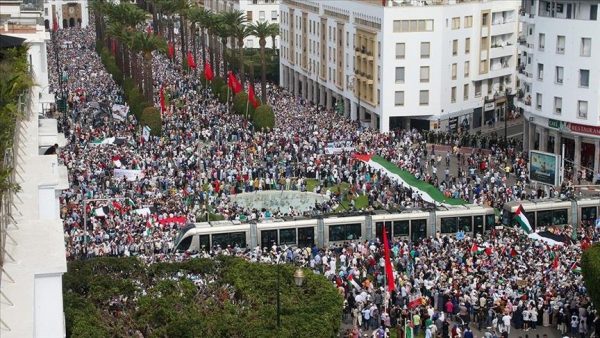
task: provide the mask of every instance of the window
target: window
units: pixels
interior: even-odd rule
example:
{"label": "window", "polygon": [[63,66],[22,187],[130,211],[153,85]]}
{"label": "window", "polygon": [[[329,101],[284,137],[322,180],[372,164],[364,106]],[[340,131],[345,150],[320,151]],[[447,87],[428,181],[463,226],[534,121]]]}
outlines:
{"label": "window", "polygon": [[453,30],[460,29],[460,17],[453,17],[452,20],[452,28]]}
{"label": "window", "polygon": [[590,20],[595,21],[597,20],[598,5],[595,4],[590,6]]}
{"label": "window", "polygon": [[393,235],[394,237],[407,236],[409,235],[409,222],[408,220],[404,220],[402,221],[394,221],[393,224]]}
{"label": "window", "polygon": [[581,87],[588,88],[589,86],[589,70],[581,69],[579,71],[579,86]]}
{"label": "window", "polygon": [[247,47],[250,48],[254,48],[254,43],[253,39],[248,39],[247,42]]}
{"label": "window", "polygon": [[395,70],[395,79],[396,83],[404,83],[405,79],[405,68],[403,67],[396,67]]}
{"label": "window", "polygon": [[286,245],[292,244],[296,244],[296,229],[281,229],[280,232],[280,244],[288,244]]}
{"label": "window", "polygon": [[457,55],[458,45],[458,41],[456,38],[454,41],[453,39],[452,46],[452,55],[455,56]]}
{"label": "window", "polygon": [[259,11],[259,19],[260,21],[264,21],[265,19],[265,11]]}
{"label": "window", "polygon": [[482,74],[486,72],[487,70],[487,64],[486,60],[481,60],[479,66],[479,73]]}
{"label": "window", "polygon": [[587,118],[588,106],[588,101],[580,101],[582,100],[578,101],[578,117],[581,118]]}
{"label": "window", "polygon": [[433,20],[394,20],[393,25],[393,30],[395,33],[414,32],[420,32],[433,31]]}
{"label": "window", "polygon": [[272,21],[276,21],[277,19],[277,11],[271,11],[271,19]]}
{"label": "window", "polygon": [[562,110],[562,98],[560,97],[554,97],[554,113],[557,114],[561,114]]}
{"label": "window", "polygon": [[422,90],[420,91],[419,100],[419,104],[422,105],[428,105],[429,103],[429,91],[427,90]]}
{"label": "window", "polygon": [[456,80],[457,78],[457,64],[455,63],[453,63],[451,67],[452,73],[452,80]]}
{"label": "window", "polygon": [[395,106],[404,106],[404,91],[395,91]]}
{"label": "window", "polygon": [[582,207],[581,210],[581,221],[595,222],[595,220],[597,216],[597,211],[595,206],[593,207]]}
{"label": "window", "polygon": [[584,57],[590,57],[591,55],[591,38],[582,38],[581,41],[581,48],[580,55]]}
{"label": "window", "polygon": [[475,97],[481,97],[482,93],[482,82],[480,81],[475,81]]}
{"label": "window", "polygon": [[483,26],[487,26],[488,24],[488,19],[489,15],[488,13],[484,13],[482,16],[481,25]]}
{"label": "window", "polygon": [[247,11],[246,14],[246,18],[248,22],[251,22],[253,19],[253,12],[251,11]]}
{"label": "window", "polygon": [[469,77],[470,73],[470,61],[465,61],[464,64],[464,77],[467,78]]}
{"label": "window", "polygon": [[565,50],[565,36],[559,36],[561,35],[557,36],[557,42],[556,53],[559,54],[564,54]]}
{"label": "window", "polygon": [[466,38],[465,41],[465,54],[469,54],[470,52],[470,40],[471,42],[470,38]]}
{"label": "window", "polygon": [[543,79],[543,75],[544,65],[540,63],[538,63],[538,65],[537,70],[538,68],[537,76],[538,80],[542,81]]}
{"label": "window", "polygon": [[536,93],[536,108],[537,110],[541,110],[542,108],[542,94],[538,93]]}
{"label": "window", "polygon": [[545,47],[545,34],[540,32],[538,42],[538,47],[540,51],[543,51]]}
{"label": "window", "polygon": [[361,224],[357,223],[359,224],[355,224],[333,225],[329,226],[329,241],[338,241],[355,240],[361,238]]}
{"label": "window", "polygon": [[420,47],[421,58],[429,58],[430,56],[430,43],[428,42],[421,42],[421,49]]}
{"label": "window", "polygon": [[489,96],[492,92],[493,86],[493,79],[488,79],[487,82],[487,93]]}
{"label": "window", "polygon": [[241,247],[246,247],[246,232],[233,232],[231,233],[221,233],[212,235],[212,242],[214,246],[219,245],[222,247],[226,247],[229,245],[232,247],[238,246]]}
{"label": "window", "polygon": [[456,87],[451,87],[451,103],[455,103],[456,101]]}
{"label": "window", "polygon": [[557,84],[561,84],[563,83],[564,75],[564,68],[560,66],[556,66],[555,75],[555,81]]}
{"label": "window", "polygon": [[457,232],[458,230],[458,221],[457,217],[447,217],[441,219],[441,225],[440,230],[442,234],[448,234],[448,233],[452,234]]}
{"label": "window", "polygon": [[469,97],[469,84],[464,84],[463,93],[463,97],[464,101],[468,101]]}
{"label": "window", "polygon": [[396,59],[404,59],[405,57],[405,43],[396,43]]}
{"label": "window", "polygon": [[473,17],[471,16],[465,16],[464,19],[464,27],[466,28],[470,28],[472,27]]}
{"label": "window", "polygon": [[421,66],[420,69],[420,82],[423,83],[428,83],[430,77],[429,66]]}

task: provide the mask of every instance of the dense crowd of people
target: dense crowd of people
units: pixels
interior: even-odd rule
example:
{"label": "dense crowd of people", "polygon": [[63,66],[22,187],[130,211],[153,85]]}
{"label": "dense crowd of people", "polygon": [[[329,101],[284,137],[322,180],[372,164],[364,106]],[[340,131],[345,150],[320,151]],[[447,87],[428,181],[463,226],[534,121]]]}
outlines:
{"label": "dense crowd of people", "polygon": [[[261,248],[215,247],[201,253],[172,254],[174,240],[183,225],[218,214],[230,220],[261,220],[268,214],[277,217],[288,215],[330,213],[340,209],[341,201],[367,195],[369,209],[391,209],[399,207],[422,207],[427,204],[418,194],[352,157],[353,153],[375,153],[441,190],[447,196],[498,208],[510,201],[572,194],[567,184],[558,190],[533,190],[528,188],[527,158],[517,143],[437,132],[422,133],[416,130],[397,130],[386,133],[366,129],[334,112],[296,98],[272,84],[268,96],[276,117],[275,129],[264,132],[248,128],[243,117],[231,113],[200,82],[193,72],[187,72],[157,53],[153,64],[155,91],[164,88],[171,102],[162,116],[162,135],[145,138],[134,115],[115,116],[113,105],[127,105],[122,92],[94,50],[94,30],[73,28],[57,31],[58,56],[64,66],[60,74],[51,71],[50,82],[56,92],[60,75],[68,98],[68,110],[62,123],[69,144],[57,150],[60,159],[68,168],[71,187],[61,195],[61,212],[68,258],[104,256],[138,256],[148,263],[222,254],[238,255],[254,261],[275,263],[283,260],[305,265],[331,279],[345,299],[345,313],[353,327],[347,331],[350,337],[359,337],[367,330],[376,335],[390,329],[402,330],[407,322],[430,338],[440,332],[443,337],[460,337],[458,322],[473,323],[480,329],[489,328],[490,334],[507,335],[512,328],[525,329],[551,325],[565,331],[587,334],[599,325],[574,264],[581,253],[579,245],[550,248],[520,236],[511,230],[497,231],[484,237],[457,239],[439,235],[416,242],[393,240],[392,247],[397,288],[391,293],[385,287],[380,242],[351,242],[327,248]],[[314,192],[328,194],[332,198],[307,210],[260,210],[239,206],[229,198],[238,193],[269,190],[307,190],[312,181]],[[350,143],[354,150],[329,154],[325,149],[330,142]],[[585,236],[596,239],[597,235],[591,227]],[[342,183],[348,183],[348,191],[336,189]],[[485,249],[483,253],[472,251],[474,245]],[[449,145],[443,152],[435,143]],[[53,57],[53,45],[47,51]],[[558,267],[553,262],[560,256]]]}

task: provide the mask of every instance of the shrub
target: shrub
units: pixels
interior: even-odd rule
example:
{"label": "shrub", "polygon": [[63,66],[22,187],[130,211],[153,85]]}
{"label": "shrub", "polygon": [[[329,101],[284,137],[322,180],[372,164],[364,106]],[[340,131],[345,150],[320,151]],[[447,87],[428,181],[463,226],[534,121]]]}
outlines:
{"label": "shrub", "polygon": [[214,77],[216,78],[213,78],[211,85],[213,93],[218,93],[222,86],[225,86],[226,84],[225,80],[219,77]]}
{"label": "shrub", "polygon": [[161,136],[161,129],[162,125],[161,114],[158,108],[154,107],[148,107],[144,109],[139,122],[141,126],[148,125],[151,129],[151,135],[156,136]]}
{"label": "shrub", "polygon": [[139,89],[131,78],[124,79],[123,88],[127,102],[130,106],[131,111],[139,121],[143,112],[147,107],[151,107],[152,105],[146,101],[144,95]]}
{"label": "shrub", "polygon": [[582,272],[588,294],[589,294],[595,306],[598,307],[600,303],[600,244],[597,243],[583,252],[581,263]]}
{"label": "shrub", "polygon": [[228,95],[231,95],[229,88],[227,85],[223,85],[225,86],[222,86],[215,92],[220,102],[225,103],[227,102]]}
{"label": "shrub", "polygon": [[275,125],[275,118],[274,113],[270,105],[263,104],[257,108],[253,116],[253,122],[255,127],[259,130],[263,130],[267,128],[272,129]]}
{"label": "shrub", "polygon": [[248,96],[249,95],[244,92],[240,92],[234,96],[233,103],[233,110],[236,114],[244,116],[246,116],[246,112],[248,115],[248,117],[252,117],[254,112],[254,107],[248,101]]}

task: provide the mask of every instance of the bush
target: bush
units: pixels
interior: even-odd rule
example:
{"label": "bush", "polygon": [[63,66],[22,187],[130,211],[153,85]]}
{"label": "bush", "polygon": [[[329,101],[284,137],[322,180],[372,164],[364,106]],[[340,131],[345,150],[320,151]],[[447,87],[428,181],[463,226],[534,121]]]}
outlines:
{"label": "bush", "polygon": [[161,129],[162,125],[161,114],[158,108],[154,107],[148,107],[144,109],[139,122],[141,126],[148,125],[151,129],[151,135],[156,136],[161,136]]}
{"label": "bush", "polygon": [[257,108],[253,116],[253,122],[255,127],[259,130],[263,130],[267,128],[272,129],[275,125],[275,118],[274,113],[270,105],[263,104]]}
{"label": "bush", "polygon": [[221,103],[227,103],[228,95],[231,95],[229,88],[227,85],[226,85],[219,87],[218,91],[215,92],[218,98]]}
{"label": "bush", "polygon": [[245,92],[241,92],[236,94],[233,100],[233,110],[236,114],[241,115],[245,117],[247,115],[250,119],[254,114],[255,110],[251,103],[248,100],[248,96]]}
{"label": "bush", "polygon": [[131,111],[139,121],[143,112],[147,107],[151,107],[152,105],[146,101],[144,96],[137,86],[131,78],[124,79],[123,90],[127,101],[130,107]]}
{"label": "bush", "polygon": [[226,85],[226,83],[224,79],[219,77],[215,77],[211,82],[211,85],[213,93],[218,93],[221,88],[222,87]]}
{"label": "bush", "polygon": [[597,243],[583,252],[581,263],[582,273],[587,291],[593,302],[595,307],[598,308],[600,303],[600,244]]}

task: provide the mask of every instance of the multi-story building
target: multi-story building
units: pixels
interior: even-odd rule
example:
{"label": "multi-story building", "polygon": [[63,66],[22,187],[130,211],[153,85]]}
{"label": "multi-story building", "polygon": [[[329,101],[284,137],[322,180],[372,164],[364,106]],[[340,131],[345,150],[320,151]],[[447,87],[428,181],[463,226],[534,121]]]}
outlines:
{"label": "multi-story building", "polygon": [[18,192],[0,191],[0,337],[65,337],[62,285],[62,276],[67,270],[62,222],[60,218],[59,197],[60,190],[68,188],[67,168],[59,163],[57,155],[42,155],[49,146],[56,144],[63,146],[66,141],[63,135],[58,133],[57,120],[44,117],[44,112],[54,101],[54,96],[49,93],[48,67],[49,63],[46,46],[51,37],[44,27],[42,1],[0,1],[0,37],[3,41],[0,48],[6,48],[6,40],[12,45],[28,45],[27,59],[35,86],[21,95],[17,106],[22,118],[16,121],[15,136],[12,146],[3,156],[4,162],[0,165],[14,168],[10,181],[21,186]]}
{"label": "multi-story building", "polygon": [[89,23],[89,17],[88,0],[47,0],[43,2],[44,8],[44,23],[47,29],[51,29],[53,26],[53,18],[57,17],[60,28],[77,27],[87,27]]}
{"label": "multi-story building", "polygon": [[480,128],[484,123],[502,118],[515,84],[515,71],[517,55],[518,15],[519,1],[480,1],[438,0],[416,1],[403,0],[317,1],[281,0],[281,84],[296,94],[314,102],[343,111],[350,117],[383,132],[396,128],[441,129]]}
{"label": "multi-story building", "polygon": [[[215,12],[238,10],[246,14],[246,18],[248,22],[255,22],[268,21],[274,23],[279,23],[279,6],[280,0],[204,0],[203,3],[205,8],[210,9]],[[245,48],[257,48],[260,46],[257,38],[253,36],[250,36],[245,39]],[[266,39],[266,48],[272,48],[272,39]],[[277,36],[275,40],[275,48],[279,48],[279,36]]]}
{"label": "multi-story building", "polygon": [[520,56],[518,74],[520,83],[517,106],[523,113],[526,121],[524,129],[526,148],[561,154],[564,144],[566,165],[573,162],[577,170],[588,168],[598,173],[600,163],[600,64],[597,59],[600,55],[600,38],[595,32],[599,31],[598,10],[600,1],[523,0],[520,16],[523,26],[519,42]]}

